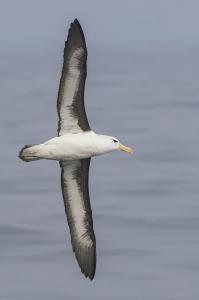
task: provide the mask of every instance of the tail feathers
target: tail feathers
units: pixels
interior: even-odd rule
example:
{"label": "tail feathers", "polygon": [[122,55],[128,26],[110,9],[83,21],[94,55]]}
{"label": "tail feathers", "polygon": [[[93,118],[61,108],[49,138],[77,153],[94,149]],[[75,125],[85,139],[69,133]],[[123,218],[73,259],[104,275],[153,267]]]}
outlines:
{"label": "tail feathers", "polygon": [[35,153],[33,153],[35,152],[30,150],[32,149],[28,149],[34,146],[36,145],[27,145],[23,147],[19,153],[19,158],[24,161],[27,162],[38,160],[41,158],[36,157]]}

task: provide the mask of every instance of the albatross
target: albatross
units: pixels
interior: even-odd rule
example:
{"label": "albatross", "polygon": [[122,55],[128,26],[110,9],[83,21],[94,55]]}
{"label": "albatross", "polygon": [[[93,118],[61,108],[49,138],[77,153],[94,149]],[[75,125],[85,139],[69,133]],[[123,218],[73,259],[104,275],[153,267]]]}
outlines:
{"label": "albatross", "polygon": [[51,139],[43,143],[35,145],[26,145],[20,151],[19,156],[23,161],[28,162],[42,159],[55,160],[59,161],[61,169],[61,185],[66,215],[70,231],[72,247],[81,270],[84,275],[92,280],[94,278],[96,267],[96,240],[93,228],[92,212],[90,203],[89,194],[88,180],[91,157],[96,156],[117,150],[121,150],[129,153],[133,153],[133,149],[124,145],[116,138],[111,136],[98,134],[91,130],[86,114],[84,103],[84,90],[87,71],[87,49],[84,34],[79,22],[76,18],[71,24],[64,50],[64,59],[58,94],[57,104],[58,118],[58,136]]}

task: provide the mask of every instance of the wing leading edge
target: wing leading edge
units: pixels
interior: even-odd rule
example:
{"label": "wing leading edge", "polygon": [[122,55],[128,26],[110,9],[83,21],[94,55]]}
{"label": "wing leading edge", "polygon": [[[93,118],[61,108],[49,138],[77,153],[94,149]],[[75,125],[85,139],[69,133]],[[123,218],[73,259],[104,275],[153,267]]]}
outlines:
{"label": "wing leading edge", "polygon": [[96,241],[94,232],[93,228],[92,213],[89,196],[88,181],[90,158],[86,159],[60,162],[62,170],[61,175],[61,183],[63,196],[68,223],[70,230],[72,247],[81,270],[84,275],[92,280],[94,278],[96,266]]}
{"label": "wing leading edge", "polygon": [[90,130],[90,127],[87,118],[85,110],[84,101],[84,90],[87,72],[86,61],[87,63],[87,52],[85,38],[81,27],[77,19],[71,24],[69,31],[67,40],[65,44],[64,55],[64,61],[63,66],[58,95],[57,106],[58,114],[59,118],[58,129],[58,135],[63,135],[67,133],[76,133]]}

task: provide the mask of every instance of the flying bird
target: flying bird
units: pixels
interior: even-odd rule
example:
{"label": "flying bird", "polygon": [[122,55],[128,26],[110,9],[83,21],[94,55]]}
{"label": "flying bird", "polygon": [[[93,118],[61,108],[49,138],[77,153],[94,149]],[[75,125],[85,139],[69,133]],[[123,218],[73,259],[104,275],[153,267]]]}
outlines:
{"label": "flying bird", "polygon": [[58,118],[58,136],[51,139],[43,143],[35,145],[26,145],[20,151],[19,156],[23,161],[28,162],[43,159],[55,160],[59,161],[61,169],[61,185],[66,214],[70,231],[72,247],[79,265],[83,274],[93,280],[96,268],[96,241],[93,227],[92,212],[90,204],[88,182],[89,168],[91,157],[117,150],[121,150],[129,153],[133,153],[133,149],[121,144],[118,139],[111,136],[97,134],[91,130],[86,114],[84,103],[84,90],[87,73],[87,49],[84,34],[79,22],[76,18],[71,24],[64,50],[64,59],[58,94],[57,104]]}

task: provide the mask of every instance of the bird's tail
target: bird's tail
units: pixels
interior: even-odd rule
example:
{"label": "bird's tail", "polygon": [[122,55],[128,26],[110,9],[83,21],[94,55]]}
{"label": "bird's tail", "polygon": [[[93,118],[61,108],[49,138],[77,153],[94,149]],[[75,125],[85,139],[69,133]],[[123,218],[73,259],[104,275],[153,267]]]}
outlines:
{"label": "bird's tail", "polygon": [[27,162],[38,160],[41,159],[36,156],[36,152],[33,147],[37,145],[27,145],[23,147],[19,153],[19,158],[24,161]]}

